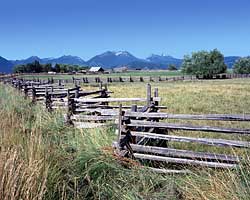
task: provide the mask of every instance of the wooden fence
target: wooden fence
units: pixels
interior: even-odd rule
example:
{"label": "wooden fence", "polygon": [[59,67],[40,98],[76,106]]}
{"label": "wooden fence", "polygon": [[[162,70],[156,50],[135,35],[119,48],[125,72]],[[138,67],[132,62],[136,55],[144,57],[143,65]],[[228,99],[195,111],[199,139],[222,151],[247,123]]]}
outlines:
{"label": "wooden fence", "polygon": [[[138,82],[166,82],[185,81],[189,81],[202,80],[206,77],[200,76],[193,76],[189,75],[177,76],[99,76],[101,75],[93,76],[84,76],[80,78],[76,76],[72,76],[72,78],[70,79],[56,79],[57,75],[52,76],[54,77],[48,78],[48,80],[43,80],[36,78],[37,79],[32,79],[29,81],[34,81],[47,82],[60,81],[65,84],[70,83],[74,83],[80,85],[80,84],[95,83],[107,83]],[[244,78],[250,78],[250,74],[222,74],[218,75],[215,75],[211,78],[216,79],[223,79]],[[33,75],[35,74],[30,74]]]}
{"label": "wooden fence", "polygon": [[[218,133],[239,135],[241,136],[250,134],[250,129],[242,129],[222,127],[201,126],[186,124],[169,123],[165,121],[169,119],[190,120],[205,120],[228,121],[236,121],[240,122],[245,121],[250,121],[250,115],[234,115],[218,114],[202,115],[170,114],[158,112],[145,112],[123,111],[121,108],[119,113],[118,134],[118,138],[114,145],[120,155],[142,161],[146,160],[155,163],[164,163],[185,166],[197,166],[217,168],[236,168],[241,159],[239,156],[234,155],[218,154],[210,152],[197,152],[186,149],[174,149],[168,147],[168,141],[177,142],[197,144],[208,146],[214,146],[236,148],[250,148],[250,142],[246,141],[207,138],[185,137],[187,136],[168,135],[169,131],[198,131],[216,134]],[[165,120],[162,122],[159,120]]]}
{"label": "wooden fence", "polygon": [[[164,106],[159,106],[160,98],[158,95],[158,89],[156,88],[154,92],[155,97],[152,97],[151,86],[150,84],[147,85],[146,98],[110,98],[111,91],[108,91],[107,86],[100,83],[99,90],[89,91],[85,91],[80,87],[76,84],[74,88],[67,88],[60,81],[56,84],[54,80],[52,81],[42,82],[38,80],[34,80],[30,81],[17,79],[12,79],[10,80],[6,80],[5,83],[9,83],[20,91],[24,93],[25,98],[31,98],[33,103],[37,102],[43,104],[49,112],[59,108],[65,110],[65,119],[68,124],[72,124],[79,128],[91,128],[106,125],[106,122],[114,122],[116,118],[120,103],[128,102],[132,104],[130,105],[123,106],[123,109],[132,109],[130,108],[136,106],[140,109],[151,109],[167,108]],[[139,103],[142,105],[137,105]]]}
{"label": "wooden fence", "polygon": [[[91,91],[85,91],[76,84],[74,88],[68,88],[60,81],[56,84],[54,80],[45,82],[37,81],[28,81],[12,78],[1,80],[6,84],[10,84],[24,94],[26,98],[31,98],[33,102],[41,102],[47,109],[50,112],[57,108],[61,108],[65,110],[65,118],[67,123],[74,125],[79,128],[92,128],[102,126],[111,122],[116,124],[118,136],[113,145],[118,155],[141,161],[142,163],[149,162],[148,164],[152,165],[152,170],[165,173],[171,172],[178,173],[183,171],[162,169],[158,166],[170,167],[177,166],[181,168],[184,166],[196,166],[216,168],[236,168],[241,160],[241,156],[215,153],[213,151],[207,152],[201,152],[188,149],[172,148],[169,147],[169,142],[187,143],[203,145],[207,147],[215,146],[223,148],[241,148],[248,149],[250,146],[250,141],[244,141],[245,136],[250,135],[250,129],[244,129],[223,127],[203,126],[194,125],[189,121],[186,123],[172,123],[166,122],[170,119],[178,120],[204,120],[225,121],[250,122],[250,115],[216,114],[201,115],[181,114],[173,114],[160,112],[160,109],[167,109],[164,105],[160,105],[160,99],[157,87],[153,92],[150,84],[147,84],[145,98],[113,98],[109,95],[113,93],[107,90],[107,86],[101,84],[97,90]],[[184,131],[205,132],[214,134],[218,134],[217,138],[197,137],[191,137],[175,135],[169,135],[169,131]],[[236,135],[242,140],[217,139],[222,134],[227,134]],[[130,102],[130,105],[121,105],[125,102]]]}

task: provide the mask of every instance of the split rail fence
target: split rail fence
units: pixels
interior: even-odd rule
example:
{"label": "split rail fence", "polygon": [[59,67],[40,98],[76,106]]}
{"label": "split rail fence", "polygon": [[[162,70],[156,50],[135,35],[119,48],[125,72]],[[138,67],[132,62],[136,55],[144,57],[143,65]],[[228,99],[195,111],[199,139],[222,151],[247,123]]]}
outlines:
{"label": "split rail fence", "polygon": [[[102,76],[97,74],[96,76],[94,75],[88,76],[84,76],[80,78],[76,76],[72,76],[72,78],[70,79],[57,79],[56,77],[61,75],[55,75],[47,79],[51,82],[60,80],[61,81],[65,84],[70,83],[78,84],[78,85],[82,84],[93,83],[107,83],[138,82],[165,82],[186,81],[204,80],[204,77],[200,76],[182,75],[184,76]],[[211,78],[214,79],[224,79],[243,78],[250,78],[250,74],[218,74],[220,75],[215,75]],[[30,79],[30,81],[38,81],[42,82],[47,80],[43,80],[37,78],[35,79]],[[32,76],[35,74],[26,74]],[[47,75],[49,74],[45,74],[43,75]]]}
{"label": "split rail fence", "polygon": [[191,137],[175,135],[168,135],[169,131],[179,131],[196,131],[205,132],[213,134],[230,134],[234,135],[245,136],[250,134],[250,129],[243,129],[222,127],[200,126],[188,124],[170,123],[165,121],[170,119],[187,120],[204,120],[227,121],[250,122],[250,115],[233,115],[219,114],[201,115],[179,114],[170,114],[159,112],[146,112],[144,113],[132,111],[123,111],[121,108],[119,114],[118,133],[118,137],[117,141],[113,143],[119,154],[123,156],[139,160],[144,162],[149,161],[155,165],[159,166],[159,162],[163,167],[166,164],[188,166],[196,166],[218,168],[236,168],[242,158],[236,155],[218,154],[211,152],[201,152],[191,151],[187,149],[176,149],[168,147],[168,142],[191,143],[194,145],[199,144],[206,146],[217,146],[225,148],[241,148],[250,149],[250,141],[205,138]]}
{"label": "split rail fence", "polygon": [[[24,93],[26,98],[30,97],[33,102],[42,102],[50,112],[58,108],[62,108],[66,109],[65,118],[68,124],[72,124],[79,128],[92,128],[102,126],[109,122],[115,122],[117,129],[117,140],[113,144],[116,151],[120,156],[138,160],[144,164],[151,166],[153,170],[164,173],[173,172],[179,173],[184,171],[169,170],[165,168],[185,168],[191,166],[218,168],[236,168],[242,159],[240,156],[223,153],[214,153],[213,149],[207,152],[193,151],[195,150],[180,148],[171,148],[168,142],[190,143],[194,146],[197,144],[207,147],[233,148],[242,148],[246,150],[250,148],[250,143],[247,138],[250,134],[250,129],[246,129],[210,126],[202,126],[192,125],[191,121],[197,120],[214,121],[235,121],[239,123],[250,121],[250,115],[224,114],[193,115],[189,114],[171,114],[159,111],[162,109],[166,109],[166,107],[160,105],[160,99],[157,88],[152,92],[151,85],[147,84],[146,98],[114,98],[110,97],[111,92],[106,87],[101,84],[97,91],[84,91],[77,85],[72,88],[68,88],[60,82],[56,83],[29,81],[10,78],[2,81],[11,85]],[[186,131],[199,132],[204,132],[215,135],[217,138],[204,137],[191,137],[185,136]],[[240,140],[218,139],[222,134],[237,135]],[[168,123],[170,119],[179,120],[188,120],[187,123]],[[184,136],[168,134],[171,132],[177,133],[184,133]],[[121,105],[126,102],[131,102],[131,105]]]}

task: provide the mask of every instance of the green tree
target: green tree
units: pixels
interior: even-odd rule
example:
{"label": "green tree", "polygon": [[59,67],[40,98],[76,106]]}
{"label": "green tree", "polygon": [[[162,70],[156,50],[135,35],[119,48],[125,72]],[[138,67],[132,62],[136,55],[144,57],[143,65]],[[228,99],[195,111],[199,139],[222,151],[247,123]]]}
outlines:
{"label": "green tree", "polygon": [[49,64],[45,64],[42,66],[42,70],[43,72],[47,72],[52,71],[52,66],[49,62]]}
{"label": "green tree", "polygon": [[168,66],[168,70],[173,71],[177,70],[179,69],[175,66],[177,65],[171,64]]}
{"label": "green tree", "polygon": [[54,68],[54,71],[58,73],[59,73],[61,69],[59,64],[56,64]]}
{"label": "green tree", "polygon": [[182,72],[187,73],[185,74],[190,74],[198,76],[202,76],[205,78],[212,78],[212,76],[217,74],[224,73],[226,72],[227,68],[227,67],[224,62],[224,57],[222,53],[221,53],[216,49],[213,50],[209,52],[205,51],[194,52],[191,57],[188,55],[184,56],[184,59],[182,65]]}
{"label": "green tree", "polygon": [[233,71],[234,73],[243,74],[249,74],[250,72],[250,56],[242,58],[241,58],[236,61],[233,67]]}

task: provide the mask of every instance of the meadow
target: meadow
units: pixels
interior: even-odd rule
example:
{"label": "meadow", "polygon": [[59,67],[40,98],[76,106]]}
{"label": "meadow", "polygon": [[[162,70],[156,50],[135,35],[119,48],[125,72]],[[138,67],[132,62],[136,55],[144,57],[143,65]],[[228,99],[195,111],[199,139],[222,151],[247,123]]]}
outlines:
{"label": "meadow", "polygon": [[152,70],[148,71],[131,71],[118,73],[102,74],[101,75],[95,74],[74,74],[70,75],[64,74],[50,75],[46,74],[26,75],[22,75],[23,78],[27,79],[31,79],[35,78],[44,79],[52,78],[57,79],[72,79],[72,76],[76,78],[91,77],[95,77],[99,76],[104,77],[131,77],[129,76],[136,77],[140,77],[140,76],[144,77],[153,76],[151,77],[168,76],[179,76],[184,75],[180,72],[182,71],[176,71],[158,70]]}
{"label": "meadow", "polygon": [[[161,76],[164,77],[183,76],[184,74],[179,70],[175,71],[161,70],[139,70],[137,71],[130,71],[117,73],[101,74],[100,75],[96,74],[71,74],[73,75],[65,74],[58,74],[54,75],[50,74],[34,74],[20,75],[25,79],[29,79],[38,78],[42,80],[48,79],[49,78],[53,78],[57,80],[62,79],[67,80],[65,79],[72,80],[72,77],[78,78],[79,79],[85,77],[98,77],[96,76],[105,77],[131,77],[149,77],[149,76],[153,77],[157,77]],[[233,73],[233,72],[230,68],[229,70],[228,68],[227,73]]]}
{"label": "meadow", "polygon": [[[247,151],[217,147],[207,147],[201,145],[170,143],[171,147],[202,151],[223,152],[244,156],[244,161],[237,170],[215,170],[204,168],[190,168],[192,173],[184,175],[169,175],[157,174],[146,169],[137,162],[126,163],[114,154],[111,146],[112,142],[116,138],[115,129],[111,127],[96,129],[75,129],[64,124],[61,111],[49,113],[38,105],[33,105],[14,89],[4,85],[0,85],[0,130],[1,134],[0,143],[0,199],[139,199],[174,199],[178,200],[185,199],[204,199],[208,200],[235,199],[249,199],[250,193],[249,179],[250,175],[249,152]],[[168,107],[164,112],[175,113],[200,114],[250,114],[250,79],[234,79],[232,80],[219,80],[187,82],[161,83],[153,83],[151,87],[157,87],[162,100],[160,104]],[[109,90],[113,91],[112,97],[146,97],[146,83],[117,83],[108,85]],[[192,123],[211,125],[222,125],[240,128],[250,128],[250,123],[201,121]],[[217,135],[182,131],[174,134],[195,136],[218,137]],[[240,138],[238,136],[221,134],[220,137],[228,139],[239,139],[250,140],[247,136]],[[86,90],[91,90],[92,86],[82,85]]]}

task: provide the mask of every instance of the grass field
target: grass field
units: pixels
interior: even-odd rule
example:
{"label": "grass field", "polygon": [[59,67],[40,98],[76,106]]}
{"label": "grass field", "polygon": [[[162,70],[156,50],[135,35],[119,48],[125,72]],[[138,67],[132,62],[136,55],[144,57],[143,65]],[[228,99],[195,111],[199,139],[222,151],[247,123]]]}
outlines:
{"label": "grass field", "polygon": [[[147,71],[136,71],[117,73],[104,74],[98,75],[99,74],[91,75],[83,75],[75,74],[71,75],[63,74],[52,75],[44,74],[24,75],[20,76],[26,79],[31,79],[35,78],[44,79],[53,78],[58,80],[59,79],[72,79],[72,77],[78,78],[89,77],[94,77],[98,76],[103,77],[143,77],[149,77],[149,76],[153,77],[157,77],[161,76],[165,77],[178,76],[182,76],[183,74],[180,70],[176,71],[158,70],[151,70]],[[230,69],[226,72],[228,73],[232,73],[232,70]]]}
{"label": "grass field", "polygon": [[180,76],[183,74],[179,71],[174,71],[160,70],[157,70],[153,71],[135,71],[129,72],[115,73],[105,74],[97,75],[99,74],[91,75],[80,75],[76,74],[70,75],[59,75],[61,74],[55,75],[38,75],[40,74],[34,75],[26,75],[20,76],[28,79],[36,78],[43,79],[53,78],[56,79],[72,79],[72,77],[80,78],[85,77],[94,77],[98,76],[105,77],[127,77],[134,76],[138,77],[143,76],[141,77],[150,76],[154,77],[165,76]]}
{"label": "grass field", "polygon": [[[180,200],[184,199],[227,200],[249,199],[250,193],[249,179],[250,175],[249,152],[241,150],[209,147],[199,145],[171,143],[172,147],[184,148],[192,150],[237,153],[245,158],[245,162],[236,171],[222,170],[211,170],[204,168],[190,168],[194,173],[186,175],[160,175],[146,170],[136,163],[132,162],[124,166],[124,162],[113,155],[111,144],[116,137],[112,128],[89,130],[78,130],[64,125],[60,111],[49,114],[38,105],[34,106],[29,101],[25,101],[14,89],[0,85],[0,146],[0,199],[137,199],[159,199]],[[244,79],[235,79],[233,80],[203,81],[196,82],[154,83],[151,87],[159,87],[159,97],[162,97],[161,105],[165,105],[169,108],[164,112],[175,113],[201,114],[220,113],[250,114],[250,80]],[[120,83],[112,84],[108,87],[113,92],[112,97],[146,97],[146,83]],[[250,123],[228,122],[200,122],[191,123],[246,128],[250,128]],[[218,135],[198,132],[176,132],[171,134],[212,137],[218,137]],[[221,138],[243,139],[236,136],[221,134]],[[92,86],[82,86],[89,91]],[[248,137],[242,138],[249,141]]]}

